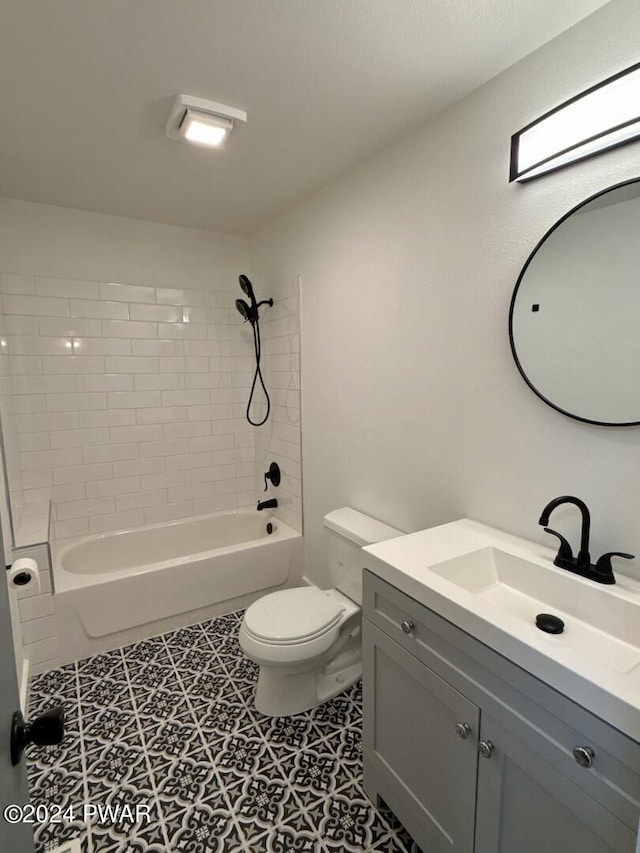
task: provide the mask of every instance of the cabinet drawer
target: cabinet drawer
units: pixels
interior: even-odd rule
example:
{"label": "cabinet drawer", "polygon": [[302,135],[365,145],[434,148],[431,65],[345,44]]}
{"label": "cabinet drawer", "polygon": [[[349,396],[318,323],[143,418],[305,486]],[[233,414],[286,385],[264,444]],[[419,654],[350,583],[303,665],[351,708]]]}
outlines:
{"label": "cabinet drawer", "polygon": [[[365,616],[400,645],[493,717],[506,730],[519,738],[526,728],[539,734],[546,760],[572,783],[577,785],[633,830],[637,829],[640,810],[640,745],[558,692],[425,607],[365,570],[363,606]],[[573,751],[577,746],[593,750],[593,766],[586,768],[577,763]]]}

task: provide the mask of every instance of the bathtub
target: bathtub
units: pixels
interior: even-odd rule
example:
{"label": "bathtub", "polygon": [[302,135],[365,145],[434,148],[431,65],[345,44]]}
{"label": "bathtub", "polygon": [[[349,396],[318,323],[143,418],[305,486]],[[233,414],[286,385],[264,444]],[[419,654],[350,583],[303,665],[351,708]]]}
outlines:
{"label": "bathtub", "polygon": [[300,574],[302,538],[298,532],[267,514],[253,508],[205,515],[174,522],[85,537],[52,544],[54,599],[61,663],[68,663],[247,606],[266,591],[295,583]]}

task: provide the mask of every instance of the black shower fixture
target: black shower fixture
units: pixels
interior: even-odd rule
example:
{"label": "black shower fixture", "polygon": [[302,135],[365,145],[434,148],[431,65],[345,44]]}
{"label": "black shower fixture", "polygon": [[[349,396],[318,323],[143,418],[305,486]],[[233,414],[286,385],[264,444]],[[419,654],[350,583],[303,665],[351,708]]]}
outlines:
{"label": "black shower fixture", "polygon": [[246,275],[240,273],[239,281],[241,288],[246,295],[255,303],[255,298],[252,285],[250,281]]}
{"label": "black shower fixture", "polygon": [[236,299],[235,304],[236,308],[243,317],[246,322],[250,322],[252,325],[256,322],[257,318],[254,311],[251,306],[246,303],[245,300],[240,299]]}
{"label": "black shower fixture", "polygon": [[235,301],[236,308],[243,317],[245,322],[249,321],[252,325],[259,321],[259,316],[258,309],[263,305],[273,306],[273,298],[267,299],[257,302],[251,282],[246,275],[242,274],[239,277],[239,281],[242,291],[249,297],[250,305],[244,300],[240,299]]}
{"label": "black shower fixture", "polygon": [[[263,305],[273,306],[273,298],[257,301],[255,296],[252,284],[246,275],[242,274],[238,277],[240,286],[245,295],[249,298],[250,304],[242,299],[235,300],[236,308],[246,322],[251,323],[253,334],[256,366],[246,411],[246,417],[249,423],[254,426],[260,426],[267,422],[270,411],[270,399],[262,376],[260,364],[261,356],[261,343],[259,323],[259,308]],[[264,392],[267,406],[266,413],[263,419],[259,421],[252,420],[250,410],[257,380],[259,379]]]}

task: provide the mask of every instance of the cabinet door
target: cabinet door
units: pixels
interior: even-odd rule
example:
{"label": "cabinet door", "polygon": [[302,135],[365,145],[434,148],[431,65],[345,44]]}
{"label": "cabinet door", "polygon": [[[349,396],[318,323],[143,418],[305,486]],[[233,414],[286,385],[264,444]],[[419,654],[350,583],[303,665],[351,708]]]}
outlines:
{"label": "cabinet door", "polygon": [[479,759],[475,853],[567,853],[574,850],[583,853],[634,853],[636,834],[549,762],[549,750],[560,750],[560,746],[525,721],[521,721],[522,738],[517,738],[483,710],[480,741],[494,745],[490,757]]}
{"label": "cabinet door", "polygon": [[[364,620],[364,788],[372,798],[378,795],[384,799],[420,846],[431,853],[473,853],[479,711],[476,706],[386,635]],[[458,722],[468,725],[468,736],[462,739],[456,732]]]}

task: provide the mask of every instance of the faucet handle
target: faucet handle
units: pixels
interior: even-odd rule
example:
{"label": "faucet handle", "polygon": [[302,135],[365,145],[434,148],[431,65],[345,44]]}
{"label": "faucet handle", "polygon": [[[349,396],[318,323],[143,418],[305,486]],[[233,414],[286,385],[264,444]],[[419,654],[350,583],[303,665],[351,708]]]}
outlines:
{"label": "faucet handle", "polygon": [[[613,574],[611,562],[611,557],[621,557],[627,559],[634,559],[635,555],[623,552],[607,552],[598,559],[595,568],[596,572],[601,575],[613,578]],[[612,582],[616,582],[613,579]]]}
{"label": "faucet handle", "polygon": [[555,536],[560,540],[560,546],[555,561],[556,565],[558,560],[571,561],[573,560],[573,555],[571,547],[566,538],[556,531],[545,526],[544,530],[545,532]]}
{"label": "faucet handle", "polygon": [[266,492],[268,487],[267,480],[269,479],[274,487],[279,487],[281,480],[281,472],[279,467],[276,462],[272,462],[269,467],[268,471],[264,473],[264,482],[265,486],[264,491]]}

